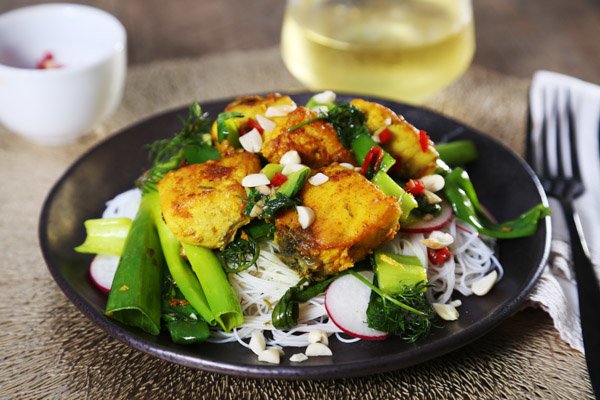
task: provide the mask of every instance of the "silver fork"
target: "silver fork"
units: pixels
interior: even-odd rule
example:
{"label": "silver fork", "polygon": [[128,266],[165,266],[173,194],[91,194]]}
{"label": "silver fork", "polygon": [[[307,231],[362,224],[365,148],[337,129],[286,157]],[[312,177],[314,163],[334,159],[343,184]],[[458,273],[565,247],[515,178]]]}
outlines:
{"label": "silver fork", "polygon": [[[591,382],[596,398],[600,400],[600,290],[583,233],[579,217],[573,206],[573,201],[584,193],[585,189],[581,177],[576,145],[576,134],[570,92],[556,89],[552,90],[545,88],[543,92],[543,106],[544,114],[539,141],[533,137],[532,130],[531,113],[529,117],[528,140],[526,158],[538,175],[546,193],[560,202],[568,227],[571,245],[574,271],[578,289],[579,309],[586,361]],[[536,150],[535,146],[541,147]]]}

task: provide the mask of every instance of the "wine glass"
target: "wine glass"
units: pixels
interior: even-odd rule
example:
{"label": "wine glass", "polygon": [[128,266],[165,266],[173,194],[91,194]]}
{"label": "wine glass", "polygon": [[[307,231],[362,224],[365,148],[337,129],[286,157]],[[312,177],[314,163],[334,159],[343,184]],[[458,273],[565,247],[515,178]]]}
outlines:
{"label": "wine glass", "polygon": [[312,90],[331,90],[378,96],[411,103],[419,103],[457,79],[470,65],[475,49],[472,5],[470,0],[288,0],[282,29],[281,46],[282,57],[289,71],[301,82]]}

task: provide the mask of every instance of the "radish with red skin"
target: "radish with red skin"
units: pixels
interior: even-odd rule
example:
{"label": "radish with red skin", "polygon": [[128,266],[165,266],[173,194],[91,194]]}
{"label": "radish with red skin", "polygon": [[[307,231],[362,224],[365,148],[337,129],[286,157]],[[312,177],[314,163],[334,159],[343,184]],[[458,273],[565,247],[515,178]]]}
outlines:
{"label": "radish with red skin", "polygon": [[109,293],[116,272],[120,257],[119,256],[105,255],[97,255],[92,261],[89,268],[90,278],[93,284],[105,293]]}
{"label": "radish with red skin", "polygon": [[[361,339],[372,340],[381,340],[386,339],[389,335],[388,333],[373,329],[368,326],[366,313],[371,294],[371,289],[358,279],[351,275],[344,275],[329,285],[325,295],[325,306],[328,314],[334,324],[347,334]],[[362,272],[360,273],[371,282],[373,278],[373,272]]]}
{"label": "radish with red skin", "polygon": [[451,206],[445,202],[441,202],[441,212],[437,216],[432,219],[428,221],[420,220],[412,224],[405,226],[401,226],[400,231],[407,233],[427,233],[431,232],[435,230],[439,230],[446,226],[453,218],[453,211]]}

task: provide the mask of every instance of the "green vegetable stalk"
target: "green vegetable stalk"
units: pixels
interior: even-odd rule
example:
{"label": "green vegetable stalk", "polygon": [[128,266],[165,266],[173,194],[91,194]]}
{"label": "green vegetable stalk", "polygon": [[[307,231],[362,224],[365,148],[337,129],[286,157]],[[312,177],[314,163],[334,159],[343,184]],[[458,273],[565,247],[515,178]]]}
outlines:
{"label": "green vegetable stalk", "polygon": [[376,250],[373,255],[375,271],[379,288],[385,293],[389,295],[395,295],[403,293],[407,286],[413,286],[420,282],[427,281],[426,271],[419,258],[415,256],[402,255]]}
{"label": "green vegetable stalk", "polygon": [[180,253],[181,247],[180,243],[166,225],[162,218],[158,201],[158,193],[154,192],[144,196],[150,196],[152,200],[154,220],[157,226],[159,238],[169,271],[175,282],[185,298],[202,317],[206,321],[211,325],[215,324],[216,320],[214,315],[210,308],[209,303],[198,279],[187,262],[183,258]]}
{"label": "green vegetable stalk", "polygon": [[167,269],[165,269],[164,274],[162,298],[162,319],[170,335],[173,342],[179,344],[191,344],[205,341],[210,335],[209,327],[205,320],[197,316],[194,308],[184,296],[181,292]]}
{"label": "green vegetable stalk", "polygon": [[331,282],[348,272],[345,271],[320,282],[313,282],[305,286],[303,285],[307,282],[304,278],[295,286],[289,288],[276,305],[272,313],[272,323],[275,328],[280,329],[285,329],[293,327],[297,324],[299,313],[299,304],[304,303],[325,291]]}
{"label": "green vegetable stalk", "polygon": [[75,248],[75,251],[82,253],[101,254],[120,256],[122,252],[124,244],[132,224],[132,221],[128,218],[102,218],[86,220],[84,224],[86,231],[86,238],[83,244]]}
{"label": "green vegetable stalk", "polygon": [[480,204],[476,193],[472,183],[467,173],[462,169],[457,167],[445,176],[445,186],[444,191],[454,210],[456,216],[475,227],[479,233],[492,237],[501,239],[518,238],[533,235],[537,229],[538,221],[550,214],[550,209],[542,204],[538,204],[513,220],[498,224],[490,220]]}
{"label": "green vegetable stalk", "polygon": [[474,142],[470,140],[459,140],[446,143],[438,143],[435,147],[441,160],[450,165],[465,164],[474,161],[478,158],[478,153],[477,148]]}
{"label": "green vegetable stalk", "polygon": [[364,134],[360,134],[352,141],[351,146],[354,153],[360,166],[364,163],[367,153],[375,146],[381,148],[383,152],[383,156],[379,170],[380,171],[386,172],[396,163],[396,159],[392,156],[380,146],[372,139],[371,135]]}
{"label": "green vegetable stalk", "polygon": [[382,171],[378,171],[372,179],[372,182],[382,191],[387,195],[394,196],[399,199],[402,213],[401,212],[400,222],[403,223],[407,221],[412,210],[416,208],[418,204],[413,195],[407,192],[401,187],[386,173]]}
{"label": "green vegetable stalk", "polygon": [[152,199],[147,196],[142,196],[140,208],[129,231],[114,279],[105,310],[106,315],[115,319],[125,324],[138,327],[155,336],[160,332],[162,271],[164,260],[159,240],[154,223],[152,204]]}
{"label": "green vegetable stalk", "polygon": [[239,132],[237,126],[234,121],[235,118],[241,118],[245,116],[238,112],[225,112],[219,114],[217,118],[217,139],[219,143],[226,139],[228,140],[229,144],[235,148],[241,148],[241,145],[239,141]]}
{"label": "green vegetable stalk", "polygon": [[221,326],[224,331],[228,332],[235,327],[243,323],[243,316],[239,300],[236,294],[230,284],[225,273],[222,268],[219,260],[212,250],[202,247],[182,243],[183,248],[188,259],[200,283],[208,301],[208,303],[217,323]]}

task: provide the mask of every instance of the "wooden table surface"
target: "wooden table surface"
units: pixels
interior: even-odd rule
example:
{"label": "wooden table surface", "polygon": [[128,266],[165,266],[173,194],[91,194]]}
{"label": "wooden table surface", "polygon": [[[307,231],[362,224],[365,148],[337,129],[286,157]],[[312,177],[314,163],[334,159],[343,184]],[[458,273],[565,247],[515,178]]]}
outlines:
{"label": "wooden table surface", "polygon": [[[593,0],[473,0],[476,29],[477,50],[474,63],[505,74],[526,78],[539,69],[547,69],[572,75],[600,84],[600,1]],[[250,1],[228,0],[173,0],[166,2],[162,0],[87,0],[78,2],[92,5],[106,10],[117,16],[126,26],[129,36],[129,57],[132,64],[146,63],[159,59],[183,57],[192,57],[231,50],[261,48],[276,45],[279,41],[279,33],[285,0],[254,0]],[[17,7],[48,2],[36,0],[1,0],[0,13]]]}

